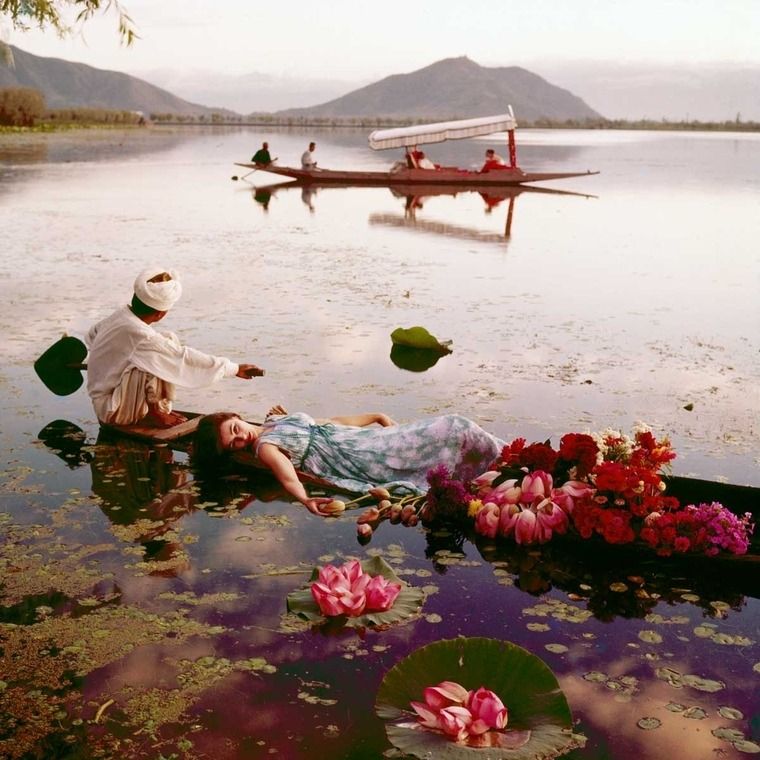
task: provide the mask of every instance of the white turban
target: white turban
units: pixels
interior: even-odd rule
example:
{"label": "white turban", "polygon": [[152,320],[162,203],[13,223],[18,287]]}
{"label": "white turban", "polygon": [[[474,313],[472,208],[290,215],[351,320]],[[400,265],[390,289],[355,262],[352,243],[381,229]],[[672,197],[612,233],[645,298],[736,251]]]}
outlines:
{"label": "white turban", "polygon": [[[168,311],[180,299],[182,292],[182,287],[175,271],[155,266],[144,269],[137,277],[134,284],[134,292],[138,299],[146,305],[159,311]],[[152,282],[150,281],[162,274],[166,275],[165,279]]]}

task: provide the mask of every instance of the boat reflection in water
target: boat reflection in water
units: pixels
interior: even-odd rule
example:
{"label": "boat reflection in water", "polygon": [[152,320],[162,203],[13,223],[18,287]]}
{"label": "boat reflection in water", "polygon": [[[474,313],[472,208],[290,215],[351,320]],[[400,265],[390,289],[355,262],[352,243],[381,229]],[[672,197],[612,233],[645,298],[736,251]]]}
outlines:
{"label": "boat reflection in water", "polygon": [[[403,214],[374,213],[369,216],[369,224],[399,227],[462,239],[490,243],[505,243],[511,235],[516,198],[523,194],[533,194],[570,196],[584,198],[597,198],[593,195],[570,191],[523,185],[496,187],[435,184],[427,185],[398,185],[387,186],[390,193],[403,201]],[[419,214],[432,197],[454,197],[475,192],[482,198],[486,215],[491,213],[506,202],[505,226],[503,233],[484,231],[471,227],[420,218]],[[308,182],[292,181],[251,187],[252,198],[267,211],[272,197],[279,193],[297,190],[301,192],[301,199],[311,212],[315,211],[314,199],[320,190],[377,187],[365,184],[338,183],[334,181],[322,183],[314,179]]]}

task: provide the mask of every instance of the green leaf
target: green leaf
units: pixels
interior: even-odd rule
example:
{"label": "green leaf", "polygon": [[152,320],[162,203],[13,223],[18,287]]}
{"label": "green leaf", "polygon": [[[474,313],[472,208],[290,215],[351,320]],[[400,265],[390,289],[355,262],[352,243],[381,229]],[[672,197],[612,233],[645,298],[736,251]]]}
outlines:
{"label": "green leaf", "polygon": [[396,328],[391,334],[391,339],[394,345],[406,346],[411,348],[435,351],[443,355],[451,353],[450,345],[452,341],[440,341],[430,334],[424,327],[418,326],[414,326],[409,328]]}
{"label": "green leaf", "polygon": [[[470,760],[476,758],[527,760],[556,758],[585,743],[585,737],[572,733],[572,716],[566,699],[553,673],[541,659],[511,642],[493,639],[461,637],[432,643],[413,652],[388,672],[382,681],[376,700],[376,713],[387,721],[386,732],[391,743],[403,752],[417,757],[450,760]],[[423,689],[446,680],[455,681],[470,690],[483,686],[498,695],[510,712],[506,732],[491,732],[489,750],[454,742],[439,732],[423,729],[418,723],[410,705],[412,701],[424,701]]]}
{"label": "green leaf", "polygon": [[336,621],[350,627],[364,627],[372,625],[388,625],[404,621],[418,614],[424,600],[425,595],[422,589],[411,586],[397,576],[390,565],[379,555],[361,562],[362,570],[372,576],[380,575],[390,582],[401,584],[401,590],[391,608],[384,612],[369,612],[356,617],[343,616],[327,618],[321,612],[311,593],[310,584],[318,578],[319,568],[314,568],[307,587],[290,593],[287,597],[287,610],[311,622]]}

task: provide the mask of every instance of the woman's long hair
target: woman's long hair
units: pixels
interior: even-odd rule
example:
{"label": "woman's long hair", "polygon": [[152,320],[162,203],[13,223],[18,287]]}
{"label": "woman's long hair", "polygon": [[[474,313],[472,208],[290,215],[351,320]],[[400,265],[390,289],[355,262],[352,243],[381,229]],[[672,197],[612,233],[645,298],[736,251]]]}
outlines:
{"label": "woman's long hair", "polygon": [[220,431],[221,423],[234,418],[240,419],[240,414],[228,412],[218,412],[202,417],[194,434],[192,452],[192,462],[201,469],[207,469],[222,464],[228,457],[230,452],[224,449],[221,440]]}

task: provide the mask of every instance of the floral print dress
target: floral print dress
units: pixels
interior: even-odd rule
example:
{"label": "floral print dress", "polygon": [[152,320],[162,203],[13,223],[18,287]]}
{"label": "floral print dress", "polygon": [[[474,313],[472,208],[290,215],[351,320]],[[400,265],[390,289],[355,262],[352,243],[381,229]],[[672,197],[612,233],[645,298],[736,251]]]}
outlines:
{"label": "floral print dress", "polygon": [[265,424],[256,446],[257,450],[264,443],[274,444],[288,455],[296,469],[318,477],[341,489],[353,492],[362,492],[376,486],[422,494],[428,490],[426,476],[428,471],[439,465],[445,465],[451,474],[462,479],[470,479],[482,473],[500,454],[504,442],[484,430],[471,420],[459,415],[446,415],[390,427],[355,427],[329,423],[319,424],[311,417],[301,412],[277,418]]}

